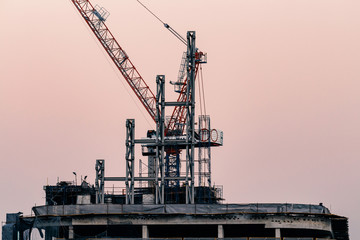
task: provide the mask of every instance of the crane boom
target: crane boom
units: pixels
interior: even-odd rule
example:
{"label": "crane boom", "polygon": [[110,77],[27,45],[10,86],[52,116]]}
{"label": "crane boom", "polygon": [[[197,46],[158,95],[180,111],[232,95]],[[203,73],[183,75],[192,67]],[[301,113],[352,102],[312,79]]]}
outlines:
{"label": "crane boom", "polygon": [[134,92],[150,115],[153,120],[156,121],[156,98],[151,90],[132,63],[125,51],[121,47],[105,24],[106,17],[99,11],[93,7],[89,0],[71,0],[81,15],[95,35],[103,47]]}

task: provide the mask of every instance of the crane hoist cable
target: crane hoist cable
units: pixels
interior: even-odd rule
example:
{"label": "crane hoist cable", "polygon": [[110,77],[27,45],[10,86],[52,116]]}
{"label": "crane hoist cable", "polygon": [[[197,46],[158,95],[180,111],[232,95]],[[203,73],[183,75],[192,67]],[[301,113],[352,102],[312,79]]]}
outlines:
{"label": "crane hoist cable", "polygon": [[[203,74],[202,70],[202,66],[200,64],[199,71],[200,71],[198,83],[199,94],[200,108],[200,114],[205,116],[207,115],[206,110],[205,94],[204,87]],[[198,126],[201,128],[205,127],[207,126]]]}
{"label": "crane hoist cable", "polygon": [[200,79],[199,83],[201,80],[201,84],[202,94],[203,100],[204,114],[207,115],[206,108],[205,96],[204,87],[204,81],[202,69],[202,67],[200,64]]}
{"label": "crane hoist cable", "polygon": [[180,40],[183,44],[187,45],[187,42],[185,38],[183,37],[171,27],[171,26],[164,22],[156,15],[147,7],[139,0],[135,0],[142,6],[151,14],[163,24],[165,28],[169,30],[174,36]]}

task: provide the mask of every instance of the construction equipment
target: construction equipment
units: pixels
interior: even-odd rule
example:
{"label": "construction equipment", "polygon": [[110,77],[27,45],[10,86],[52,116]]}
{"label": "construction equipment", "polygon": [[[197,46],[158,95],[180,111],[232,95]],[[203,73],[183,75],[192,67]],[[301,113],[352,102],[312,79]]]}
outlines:
{"label": "construction equipment", "polygon": [[[215,141],[211,141],[209,131],[213,131],[208,124],[207,132],[202,129],[195,132],[195,101],[194,82],[198,72],[200,64],[206,63],[206,55],[200,51],[195,47],[195,32],[188,32],[186,40],[172,28],[167,23],[163,25],[183,43],[187,45],[187,51],[184,55],[182,61],[177,82],[173,83],[175,87],[175,91],[179,93],[177,101],[165,103],[164,98],[161,103],[160,98],[164,93],[159,88],[159,82],[157,96],[153,93],[131,61],[129,57],[116,40],[106,25],[105,22],[109,14],[105,9],[98,6],[93,7],[89,0],[71,0],[98,40],[123,76],[143,105],[157,126],[157,131],[152,130],[148,131],[148,138],[156,138],[156,143],[143,142],[143,154],[148,156],[148,166],[156,171],[147,175],[154,179],[148,182],[150,186],[152,181],[158,190],[160,189],[156,196],[164,203],[164,188],[171,189],[174,197],[168,197],[168,201],[178,202],[178,193],[180,190],[180,181],[185,181],[187,198],[187,202],[194,202],[194,147],[207,148],[211,146],[218,146],[222,145],[222,131],[216,132],[220,137]],[[127,201],[130,203],[134,201],[134,178],[133,155],[132,150],[133,145],[132,138],[128,133],[127,158],[127,176],[125,180]],[[180,153],[182,149],[186,149],[186,179],[180,178]],[[210,167],[210,162],[208,162],[208,173],[203,173],[204,168],[199,166],[200,173],[199,181],[204,182],[200,179],[207,178],[208,188],[211,188]],[[164,142],[159,142],[159,138],[169,139],[176,138],[182,138],[186,140],[186,144],[179,144],[175,142],[164,146]],[[166,122],[164,114],[165,105],[174,107],[172,114]],[[162,160],[159,160],[159,144],[162,145],[161,150],[167,154]],[[128,121],[127,126],[134,126],[134,121]],[[133,129],[128,127],[128,131],[133,133]],[[159,174],[161,179],[159,184],[157,183]],[[210,157],[205,157],[206,161],[210,161]],[[165,81],[163,76],[160,81]],[[185,127],[187,133],[184,135]],[[205,162],[199,160],[202,164]],[[160,136],[162,131],[163,137]]]}

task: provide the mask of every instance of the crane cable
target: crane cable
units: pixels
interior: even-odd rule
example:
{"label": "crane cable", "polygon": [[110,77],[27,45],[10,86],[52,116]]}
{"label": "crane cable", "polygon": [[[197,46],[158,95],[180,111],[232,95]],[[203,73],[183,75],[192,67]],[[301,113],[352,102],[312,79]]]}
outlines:
{"label": "crane cable", "polygon": [[151,14],[163,24],[165,28],[166,28],[177,38],[184,44],[187,45],[187,40],[183,37],[171,27],[171,26],[164,22],[156,15],[147,7],[139,0],[135,0],[142,6]]}
{"label": "crane cable", "polygon": [[[202,67],[200,64],[200,69],[198,84],[199,91],[200,109],[200,115],[206,116],[206,105],[205,98],[204,85],[203,76]],[[199,126],[200,129],[208,127],[206,126]],[[205,122],[204,124],[206,124]]]}
{"label": "crane cable", "polygon": [[[201,83],[200,78],[198,82],[197,80],[198,84],[199,93],[200,105],[200,115],[203,115],[202,104],[201,88]],[[199,126],[200,129],[204,127],[200,126]]]}
{"label": "crane cable", "polygon": [[202,70],[202,66],[200,64],[200,71],[201,77],[200,79],[202,87],[201,86],[202,92],[203,102],[204,108],[204,112],[205,116],[207,114],[206,109],[205,95],[204,88],[203,74]]}
{"label": "crane cable", "polygon": [[[200,94],[200,106],[202,103],[204,111],[205,120],[207,115],[206,108],[205,95],[204,88],[202,67],[200,64],[200,75],[198,83],[199,81],[199,93],[201,88],[201,90],[202,94]],[[203,123],[206,125],[202,127],[204,128],[207,128],[206,123]],[[200,86],[201,83],[201,87]],[[202,116],[202,113],[201,114]]]}

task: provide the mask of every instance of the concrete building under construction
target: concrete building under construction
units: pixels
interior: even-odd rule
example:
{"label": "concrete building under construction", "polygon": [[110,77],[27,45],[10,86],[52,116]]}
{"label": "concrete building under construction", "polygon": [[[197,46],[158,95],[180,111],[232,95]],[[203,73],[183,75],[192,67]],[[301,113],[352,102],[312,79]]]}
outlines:
{"label": "concrete building under construction", "polygon": [[[328,239],[345,240],[349,239],[347,218],[332,214],[325,206],[319,205],[279,203],[265,204],[221,204],[215,192],[210,193],[211,203],[203,203],[203,196],[209,193],[200,188],[196,188],[195,201],[200,203],[189,204],[175,203],[154,204],[154,188],[136,188],[134,196],[135,204],[126,204],[126,194],[104,193],[104,203],[95,203],[98,196],[96,188],[84,182],[80,185],[75,185],[70,182],[60,182],[54,186],[45,186],[46,196],[46,205],[33,208],[34,216],[28,217],[23,216],[19,213],[7,214],[6,225],[3,226],[3,240],[10,240],[29,239],[32,231],[38,231],[46,240],[57,239],[89,239],[93,238],[108,239],[166,239],[170,238],[179,239],[218,239],[257,240],[266,239],[281,240],[303,240]],[[184,194],[179,194],[179,198],[184,200]],[[206,189],[210,192],[215,189]]]}
{"label": "concrete building under construction", "polygon": [[[195,79],[201,69],[200,65],[207,62],[206,54],[200,51],[195,45],[196,35],[194,31],[189,31],[185,39],[166,23],[163,25],[187,47],[183,56],[177,81],[172,83],[179,96],[177,101],[165,101],[165,76],[159,74],[156,79],[157,88],[156,95],[152,92],[105,24],[108,14],[106,10],[97,6],[93,7],[89,0],[72,0],[74,5],[149,114],[156,124],[156,129],[148,131],[146,138],[135,139],[135,119],[128,119],[126,123],[125,163],[126,167],[125,176],[105,176],[105,159],[96,160],[95,168],[96,178],[93,185],[83,179],[80,184],[63,181],[51,186],[44,186],[46,197],[45,205],[33,207],[33,216],[24,216],[20,213],[9,213],[2,229],[2,240],[29,240],[35,230],[44,240],[61,239],[170,239],[213,239],[260,240],[264,239],[289,240],[315,240],[326,239],[349,240],[347,218],[332,214],[324,205],[276,203],[223,204],[222,187],[213,185],[211,179],[211,148],[223,146],[223,134],[221,130],[212,128],[209,115],[201,114],[195,120]],[[137,175],[135,165],[135,150],[141,148],[147,163],[140,162]],[[124,186],[121,190],[105,188],[109,182],[115,182]],[[170,117],[164,116],[167,108],[172,108]],[[142,172],[142,166],[146,166],[146,170]]]}

